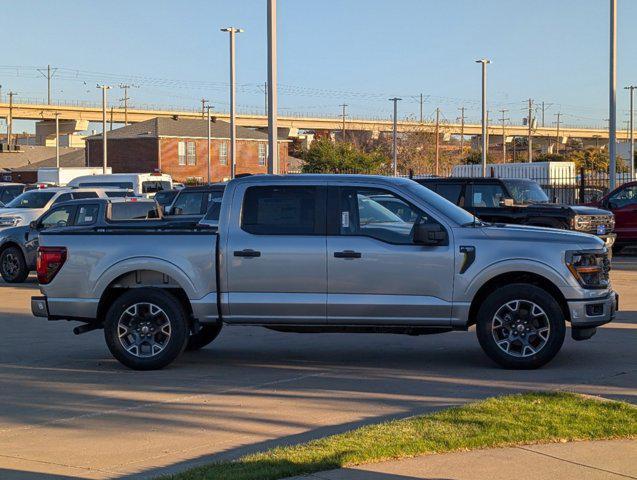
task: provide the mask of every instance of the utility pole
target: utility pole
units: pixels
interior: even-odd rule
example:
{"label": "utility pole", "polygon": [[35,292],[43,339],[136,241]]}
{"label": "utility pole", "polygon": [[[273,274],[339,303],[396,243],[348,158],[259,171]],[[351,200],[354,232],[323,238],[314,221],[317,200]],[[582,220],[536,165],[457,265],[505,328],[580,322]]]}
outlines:
{"label": "utility pole", "polygon": [[398,173],[397,166],[397,102],[403,99],[396,97],[388,99],[393,102],[393,150],[392,154],[393,158],[392,165],[393,172],[393,176],[397,176],[397,171]]}
{"label": "utility pole", "polygon": [[128,100],[130,100],[130,97],[128,95],[128,89],[136,86],[137,85],[120,84],[119,87],[120,88],[124,90],[124,97],[119,100],[124,102],[124,121],[126,127],[128,124]]}
{"label": "utility pole", "polygon": [[267,0],[267,34],[268,40],[267,44],[268,50],[268,88],[267,92],[268,98],[268,141],[269,145],[268,160],[268,173],[274,174],[278,174],[279,170],[278,139],[278,113],[277,70],[277,5],[276,0]]}
{"label": "utility pole", "polygon": [[528,127],[527,141],[528,147],[528,162],[531,163],[533,155],[532,144],[532,138],[533,110],[533,100],[529,98],[528,103],[528,115],[527,119]]}
{"label": "utility pole", "polygon": [[204,98],[202,98],[200,99],[201,107],[201,111],[202,119],[205,118],[206,104],[210,101]]}
{"label": "utility pole", "polygon": [[55,135],[56,161],[56,168],[60,169],[60,159],[59,138],[59,118],[60,114],[59,112],[55,112],[55,131],[56,131]]}
{"label": "utility pole", "polygon": [[97,88],[102,89],[102,124],[103,130],[102,134],[103,148],[103,174],[107,174],[107,139],[106,120],[107,98],[107,91],[112,87],[104,85],[99,85],[98,83]]}
{"label": "utility pole", "polygon": [[629,90],[630,98],[630,116],[629,123],[630,145],[630,169],[631,181],[635,181],[635,152],[634,129],[634,91],[637,87],[632,85],[624,88]]}
{"label": "utility pole", "polygon": [[503,109],[499,110],[502,114],[501,119],[500,119],[502,123],[502,163],[506,163],[507,158],[506,153],[507,155],[506,146],[506,131],[505,122],[510,119],[505,117],[505,116],[508,111],[509,110]]}
{"label": "utility pole", "polygon": [[560,136],[561,116],[561,112],[559,112],[555,114],[557,118],[556,123],[557,130],[556,135],[557,133],[556,142],[556,153],[559,154],[560,152]]}
{"label": "utility pole", "polygon": [[435,133],[435,137],[436,142],[435,147],[435,175],[438,176],[439,174],[439,162],[440,140],[439,130],[440,122],[439,117],[440,113],[440,109],[436,107],[436,114]]}
{"label": "utility pole", "polygon": [[207,180],[208,184],[211,184],[211,112],[212,106],[210,105],[206,105],[207,113]]}
{"label": "utility pole", "polygon": [[267,81],[265,82],[264,83],[264,115],[267,116],[268,112],[268,85]]}
{"label": "utility pole", "polygon": [[460,151],[461,155],[463,154],[464,144],[464,137],[465,117],[465,107],[460,107],[459,109],[461,112],[461,118],[460,116],[461,121],[460,146]]}
{"label": "utility pole", "polygon": [[423,124],[423,106],[424,102],[423,99],[423,95],[421,92],[420,97],[420,117],[419,115],[420,120],[420,124]]}
{"label": "utility pole", "polygon": [[482,176],[486,178],[487,172],[487,157],[488,153],[487,132],[487,88],[486,84],[487,78],[487,65],[490,64],[490,60],[486,59],[476,60],[476,63],[481,63],[482,67],[482,139]]}
{"label": "utility pole", "polygon": [[8,91],[9,103],[9,113],[7,119],[7,139],[8,149],[10,152],[11,148],[12,123],[13,121],[13,97],[18,94],[12,91]]}
{"label": "utility pole", "polygon": [[109,131],[112,131],[113,129],[113,114],[114,108],[112,105],[110,108],[110,126]]}
{"label": "utility pole", "polygon": [[230,75],[230,149],[231,171],[231,179],[235,178],[236,170],[236,86],[235,50],[235,35],[244,31],[242,29],[233,27],[222,28],[221,31],[229,33]]}
{"label": "utility pole", "polygon": [[541,108],[542,113],[541,120],[542,125],[541,125],[544,129],[545,125],[545,103],[546,102],[542,101]]}
{"label": "utility pole", "polygon": [[46,69],[37,69],[37,71],[47,79],[47,104],[51,106],[51,80],[57,70],[57,68],[52,69],[50,65],[48,65]]}
{"label": "utility pole", "polygon": [[345,140],[345,129],[346,111],[347,104],[341,104],[340,107],[342,107],[342,114],[340,115],[342,118],[342,130],[341,141],[344,142]]}
{"label": "utility pole", "polygon": [[609,88],[609,176],[610,180],[609,185],[610,190],[614,189],[616,185],[616,95],[617,73],[616,62],[617,64],[617,0],[610,0],[610,37]]}

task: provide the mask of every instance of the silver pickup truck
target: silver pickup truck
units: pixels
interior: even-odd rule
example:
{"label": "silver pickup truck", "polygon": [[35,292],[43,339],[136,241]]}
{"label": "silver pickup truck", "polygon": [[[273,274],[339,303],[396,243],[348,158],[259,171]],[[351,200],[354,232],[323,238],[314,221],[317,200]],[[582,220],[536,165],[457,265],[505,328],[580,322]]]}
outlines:
{"label": "silver pickup truck", "polygon": [[[486,224],[430,190],[408,179],[368,176],[323,175],[248,176],[231,181],[223,194],[217,227],[131,228],[49,230],[41,234],[37,270],[43,296],[32,298],[32,310],[35,316],[82,321],[76,333],[103,327],[107,345],[117,360],[134,369],[160,369],[176,359],[185,348],[197,349],[213,341],[223,325],[257,325],[284,332],[398,333],[416,335],[467,329],[475,324],[479,343],[490,358],[506,368],[537,368],[550,360],[560,351],[569,321],[575,340],[590,339],[598,326],[613,320],[619,301],[609,282],[610,265],[604,243],[593,235],[539,227]],[[412,214],[397,216],[377,200],[385,195],[403,203]]]}

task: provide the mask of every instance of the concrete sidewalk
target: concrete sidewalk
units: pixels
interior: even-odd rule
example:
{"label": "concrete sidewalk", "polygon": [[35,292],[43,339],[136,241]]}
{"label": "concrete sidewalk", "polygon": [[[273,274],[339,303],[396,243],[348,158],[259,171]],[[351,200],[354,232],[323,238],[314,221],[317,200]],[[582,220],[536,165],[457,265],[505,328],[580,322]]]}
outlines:
{"label": "concrete sidewalk", "polygon": [[524,446],[509,448],[482,450],[436,455],[429,455],[397,461],[392,461],[335,470],[298,477],[289,480],[492,480],[603,480],[637,479],[637,440],[620,440],[616,441],[582,442]]}

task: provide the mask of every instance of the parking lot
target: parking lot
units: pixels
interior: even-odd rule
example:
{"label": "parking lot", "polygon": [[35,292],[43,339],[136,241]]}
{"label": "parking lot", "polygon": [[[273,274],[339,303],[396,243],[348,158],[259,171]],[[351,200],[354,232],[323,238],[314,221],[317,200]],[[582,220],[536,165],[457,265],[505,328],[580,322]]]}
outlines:
{"label": "parking lot", "polygon": [[635,402],[637,398],[637,302],[637,257],[619,257],[614,261],[613,282],[620,295],[620,312],[615,322],[601,328],[591,341],[575,342],[568,337],[561,353],[545,368],[534,371],[507,371],[493,365],[481,350],[472,331],[420,337],[392,335],[285,334],[252,327],[227,327],[213,344],[199,352],[185,354],[177,363],[162,371],[138,372],[126,369],[110,357],[100,331],[74,336],[71,323],[47,321],[30,316],[29,298],[38,291],[34,278],[19,287],[0,283],[0,473],[1,479],[150,478],[201,463],[233,456],[278,444],[297,442],[381,420],[412,415],[489,396],[530,390],[563,389]]}

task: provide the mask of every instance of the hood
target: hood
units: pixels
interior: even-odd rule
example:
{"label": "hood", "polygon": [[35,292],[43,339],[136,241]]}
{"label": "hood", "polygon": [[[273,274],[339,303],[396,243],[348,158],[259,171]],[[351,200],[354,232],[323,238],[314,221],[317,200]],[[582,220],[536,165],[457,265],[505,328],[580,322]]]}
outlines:
{"label": "hood", "polygon": [[599,208],[591,206],[573,205],[550,203],[536,203],[527,205],[527,208],[531,209],[552,210],[572,211],[576,214],[581,215],[612,215],[612,212]]}
{"label": "hood", "polygon": [[482,227],[483,231],[488,238],[500,241],[517,241],[559,244],[567,249],[600,249],[604,247],[604,241],[597,237],[589,234],[567,230],[530,226],[501,224]]}
{"label": "hood", "polygon": [[18,225],[22,225],[29,224],[33,220],[37,219],[44,211],[44,209],[36,209],[14,208],[2,208],[0,211],[0,218],[7,217],[16,217],[22,219]]}
{"label": "hood", "polygon": [[577,215],[613,215],[611,211],[605,210],[600,208],[589,206],[583,206],[578,205],[570,207]]}

